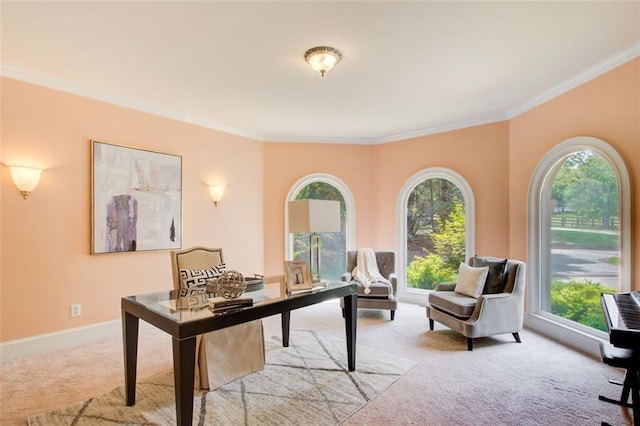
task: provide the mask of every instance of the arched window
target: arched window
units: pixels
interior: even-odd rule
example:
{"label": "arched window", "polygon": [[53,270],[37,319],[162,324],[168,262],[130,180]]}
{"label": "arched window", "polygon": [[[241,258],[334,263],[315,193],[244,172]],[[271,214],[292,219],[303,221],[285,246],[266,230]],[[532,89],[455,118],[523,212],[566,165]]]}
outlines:
{"label": "arched window", "polygon": [[630,199],[629,178],[623,161],[613,148],[601,140],[590,137],[575,137],[560,143],[545,155],[534,172],[529,191],[529,212],[528,239],[529,243],[528,276],[528,324],[546,334],[565,339],[570,338],[576,346],[589,350],[593,347],[591,338],[604,338],[606,330],[600,298],[602,292],[630,291],[630,240],[629,227]]}
{"label": "arched window", "polygon": [[401,191],[398,202],[398,255],[399,275],[401,283],[399,291],[404,300],[423,301],[425,292],[434,288],[437,283],[455,280],[460,262],[464,262],[475,251],[474,232],[475,215],[473,193],[465,179],[454,171],[442,168],[429,168],[417,173],[406,182]]}
{"label": "arched window", "polygon": [[337,233],[328,233],[320,234],[321,242],[321,275],[323,279],[339,281],[341,276],[346,270],[346,251],[353,249],[355,240],[354,227],[355,210],[353,197],[347,186],[336,177],[326,174],[312,174],[302,178],[293,185],[287,196],[284,208],[285,214],[285,259],[292,260],[309,260],[309,241],[308,234],[290,234],[288,230],[288,214],[287,205],[288,201],[307,199],[318,199],[335,200],[340,202],[341,224],[341,231]]}

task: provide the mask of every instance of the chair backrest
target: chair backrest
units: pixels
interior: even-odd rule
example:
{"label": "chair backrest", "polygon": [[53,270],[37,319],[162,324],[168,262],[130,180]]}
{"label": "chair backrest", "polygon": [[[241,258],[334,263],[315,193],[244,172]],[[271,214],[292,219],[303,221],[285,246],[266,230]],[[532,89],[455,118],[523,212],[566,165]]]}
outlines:
{"label": "chair backrest", "polygon": [[191,248],[170,252],[171,256],[172,273],[173,279],[174,289],[181,289],[179,271],[182,269],[204,269],[216,266],[224,262],[222,248],[210,248],[197,246]]}
{"label": "chair backrest", "polygon": [[509,259],[505,268],[506,283],[504,291],[516,294],[521,294],[524,298],[524,291],[526,275],[526,264],[521,261],[513,259]]}
{"label": "chair backrest", "polygon": [[[375,251],[376,259],[379,271],[383,277],[388,279],[390,274],[395,273],[395,252],[391,251]],[[352,272],[356,265],[357,255],[357,250],[347,251],[347,272]]]}
{"label": "chair backrest", "polygon": [[[526,264],[522,261],[514,259],[507,259],[504,275],[504,292],[524,295],[524,291],[526,270]],[[482,256],[483,259],[490,261],[500,261],[504,259],[486,256]],[[473,256],[468,261],[469,266],[473,264]]]}

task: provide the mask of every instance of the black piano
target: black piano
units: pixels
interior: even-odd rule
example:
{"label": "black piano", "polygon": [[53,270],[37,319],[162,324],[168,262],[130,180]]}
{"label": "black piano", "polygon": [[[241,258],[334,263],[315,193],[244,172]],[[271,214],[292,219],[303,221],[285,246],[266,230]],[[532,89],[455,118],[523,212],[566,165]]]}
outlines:
{"label": "black piano", "polygon": [[601,297],[606,324],[611,344],[617,347],[632,349],[640,349],[640,290],[628,293],[623,293],[615,294],[603,293]]}
{"label": "black piano", "polygon": [[610,343],[616,347],[630,349],[635,351],[637,359],[636,367],[628,370],[627,374],[631,374],[636,379],[632,381],[631,391],[633,410],[634,424],[640,425],[640,384],[638,379],[638,375],[640,371],[640,291],[633,291],[635,292],[614,294],[606,293],[602,293],[601,298]]}

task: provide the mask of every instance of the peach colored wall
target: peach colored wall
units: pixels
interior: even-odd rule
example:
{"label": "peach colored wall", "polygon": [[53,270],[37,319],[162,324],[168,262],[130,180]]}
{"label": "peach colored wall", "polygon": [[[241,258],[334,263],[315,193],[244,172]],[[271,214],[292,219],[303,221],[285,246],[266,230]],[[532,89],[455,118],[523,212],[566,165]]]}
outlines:
{"label": "peach colored wall", "polygon": [[[0,206],[0,342],[119,318],[120,296],[171,287],[168,251],[89,256],[90,175],[89,162],[89,139],[93,139],[183,155],[183,247],[199,244],[224,247],[226,260],[233,268],[249,273],[282,274],[284,255],[284,209],[286,193],[300,177],[319,172],[336,176],[351,189],[356,205],[356,246],[396,247],[396,204],[399,191],[410,176],[427,167],[447,167],[461,174],[471,184],[476,200],[476,252],[526,259],[527,190],[534,168],[550,147],[572,136],[585,135],[599,137],[617,149],[627,163],[632,182],[634,270],[640,267],[639,231],[636,223],[640,202],[640,60],[636,59],[509,121],[485,125],[376,146],[276,143],[263,143],[12,80],[2,79],[0,162],[39,165],[46,168],[39,186],[29,200],[24,202],[10,180],[7,167],[1,167]],[[220,180],[228,187],[217,209],[209,200],[205,182],[216,183]],[[79,318],[70,318],[69,305],[81,302],[84,314]]]}
{"label": "peach colored wall", "polygon": [[[2,239],[3,231],[2,233],[3,201],[2,203],[4,189],[4,185],[0,185],[0,306],[1,308],[3,299],[1,290],[3,286],[2,273],[1,274],[2,264]],[[0,119],[0,159],[3,158],[3,149],[2,124],[2,120]],[[2,342],[2,335],[3,323],[2,316],[0,313],[0,342]],[[3,92],[3,80],[4,79],[0,78],[0,96]],[[0,118],[3,116],[2,102],[0,102]]]}
{"label": "peach colored wall", "polygon": [[510,197],[510,243],[512,255],[523,259],[527,258],[527,208],[528,188],[535,168],[543,156],[555,145],[569,138],[577,136],[590,136],[602,139],[616,149],[625,162],[631,179],[632,191],[632,248],[633,252],[632,283],[636,289],[640,289],[640,282],[633,281],[633,270],[637,271],[640,267],[640,232],[638,224],[638,214],[640,204],[640,59],[635,59],[554,99],[511,120],[509,165]]}
{"label": "peach colored wall", "polygon": [[376,171],[375,186],[377,195],[375,209],[376,215],[375,232],[377,246],[397,249],[397,203],[399,194],[403,186],[412,175],[424,169],[432,167],[442,167],[450,169],[461,175],[470,185],[474,194],[476,218],[476,252],[498,256],[505,256],[509,254],[508,233],[508,121],[469,128],[376,146],[373,167]]}
{"label": "peach colored wall", "polygon": [[428,167],[447,167],[461,174],[471,184],[476,200],[477,251],[505,257],[508,253],[508,124],[504,122],[377,146],[355,146],[282,143],[269,143],[265,145],[265,270],[270,274],[282,273],[284,257],[284,207],[286,195],[294,183],[302,177],[315,172],[329,173],[339,178],[350,188],[355,199],[356,211],[356,247],[367,246],[397,250],[396,213],[398,195],[405,182],[415,173]]}
{"label": "peach colored wall", "polygon": [[375,215],[373,211],[375,188],[372,184],[375,171],[371,169],[373,148],[370,146],[295,143],[265,143],[264,148],[264,233],[265,272],[269,275],[282,274],[284,269],[284,210],[287,193],[299,178],[315,173],[323,173],[335,176],[348,186],[355,200],[356,220],[356,241],[358,245],[365,246],[373,245],[374,239],[372,232]]}
{"label": "peach colored wall", "polygon": [[[169,119],[5,78],[2,82],[2,154],[0,161],[6,165],[19,164],[45,167],[41,182],[28,200],[24,201],[12,182],[7,167],[1,167],[0,211],[1,229],[1,342],[112,320],[120,318],[120,300],[122,296],[172,288],[169,251],[90,255],[90,139],[181,155],[183,162],[183,247],[199,245],[224,247],[225,259],[230,267],[248,273],[263,272],[263,181],[263,143]],[[216,208],[209,197],[206,183],[222,183],[226,185],[225,195]],[[70,304],[82,304],[82,317],[70,318]]]}

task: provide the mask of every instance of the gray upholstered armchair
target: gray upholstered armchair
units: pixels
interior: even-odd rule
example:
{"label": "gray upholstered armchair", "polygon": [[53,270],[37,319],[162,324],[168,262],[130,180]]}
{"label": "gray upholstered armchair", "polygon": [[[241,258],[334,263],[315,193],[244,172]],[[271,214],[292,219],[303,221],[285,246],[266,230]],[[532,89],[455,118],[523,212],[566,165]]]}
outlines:
{"label": "gray upholstered armchair", "polygon": [[[386,309],[390,310],[390,317],[393,321],[397,307],[397,276],[395,273],[395,253],[392,251],[376,251],[375,254],[376,261],[380,274],[391,283],[391,287],[385,283],[379,282],[374,282],[369,286],[370,292],[366,295],[364,286],[358,283],[358,291],[357,300],[358,308],[381,309]],[[341,276],[342,281],[349,282],[353,280],[352,272],[357,265],[357,251],[347,251],[347,272]],[[341,298],[341,307],[344,308],[343,303]]]}
{"label": "gray upholstered armchair", "polygon": [[[197,337],[196,352],[196,388],[213,390],[242,376],[264,369],[265,354],[263,324],[261,320],[255,320],[250,322],[229,327],[204,334]],[[206,278],[210,278],[209,269],[225,264],[221,248],[193,247],[192,248],[171,252],[172,275],[175,289],[180,289],[190,286],[206,286]]]}
{"label": "gray upholstered armchair", "polygon": [[[471,266],[480,267],[489,266],[489,272],[483,293],[477,298],[455,292],[456,284],[439,284],[435,291],[429,294],[426,314],[429,319],[430,330],[434,330],[434,320],[464,335],[467,339],[468,351],[473,350],[473,339],[493,335],[511,333],[517,342],[520,343],[519,333],[522,329],[524,312],[524,295],[526,267],[524,262],[517,260],[475,256],[468,261]],[[504,268],[500,271],[499,264],[504,264]]]}

